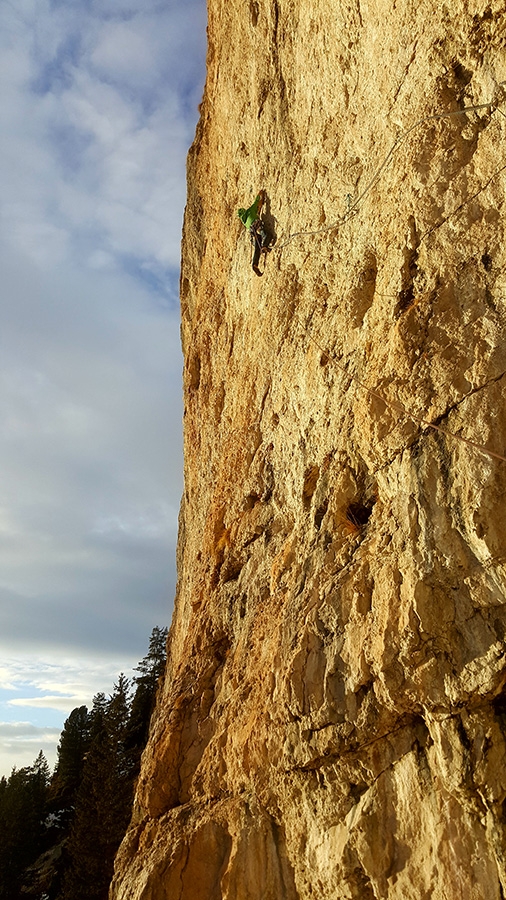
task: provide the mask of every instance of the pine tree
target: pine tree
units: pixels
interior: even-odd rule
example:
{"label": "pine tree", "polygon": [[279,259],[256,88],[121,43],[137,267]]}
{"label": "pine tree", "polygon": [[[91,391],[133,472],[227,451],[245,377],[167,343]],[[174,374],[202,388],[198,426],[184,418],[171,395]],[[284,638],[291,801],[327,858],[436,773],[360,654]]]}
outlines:
{"label": "pine tree", "polygon": [[114,856],[125,833],[131,813],[133,785],[129,755],[125,747],[125,737],[129,715],[129,681],[121,674],[109,700],[105,702],[103,695],[97,695],[91,715],[91,744],[85,760],[81,785],[77,793],[74,818],[68,848],[70,863],[64,882],[62,900],[106,900],[113,869]]}
{"label": "pine tree", "polygon": [[150,637],[148,653],[134,670],[141,673],[133,678],[136,688],[132,703],[131,712],[126,742],[131,754],[134,771],[138,772],[141,752],[147,741],[151,716],[154,708],[159,681],[165,670],[166,656],[167,628],[154,626]]}
{"label": "pine tree", "polygon": [[115,684],[106,712],[105,719],[108,734],[113,745],[116,774],[119,781],[131,778],[132,768],[126,742],[130,712],[130,683],[122,672]]}
{"label": "pine tree", "polygon": [[168,629],[155,626],[152,631],[150,636],[148,653],[134,670],[140,672],[140,675],[134,677],[134,681],[138,684],[142,682],[147,682],[152,685],[156,683],[158,679],[164,672],[166,660],[166,648]]}
{"label": "pine tree", "polygon": [[51,791],[55,801],[55,806],[63,807],[72,804],[76,792],[81,780],[83,768],[84,758],[90,743],[90,723],[87,706],[83,706],[73,709],[63,726],[57,751],[58,756]]}
{"label": "pine tree", "polygon": [[93,698],[92,708],[89,717],[90,733],[93,737],[93,732],[95,720],[100,720],[100,723],[107,712],[108,701],[104,692],[98,692]]}
{"label": "pine tree", "polygon": [[[47,761],[41,751],[31,767],[13,771],[9,779],[0,778],[0,900],[19,900],[23,897],[44,895],[52,900],[106,900],[113,869],[114,856],[127,828],[131,813],[134,786],[141,753],[147,739],[150,718],[155,704],[157,688],[165,668],[167,628],[154,627],[150,639],[148,653],[138,665],[133,681],[134,697],[128,679],[121,673],[109,698],[103,692],[95,695],[90,712],[85,705],[74,709],[65,722],[59,742],[57,765],[51,782]],[[39,854],[49,848],[57,849],[48,874],[47,861],[36,863]]]}
{"label": "pine tree", "polygon": [[43,848],[45,832],[45,821],[49,779],[49,769],[47,761],[41,751],[32,766],[19,769],[14,768],[9,779],[3,778],[0,783],[0,900],[17,900],[21,895],[21,878],[26,867],[33,863]]}
{"label": "pine tree", "polygon": [[50,768],[44,753],[41,749],[35,760],[33,766],[34,775],[36,775],[41,783],[43,783],[46,788],[49,784],[51,776]]}

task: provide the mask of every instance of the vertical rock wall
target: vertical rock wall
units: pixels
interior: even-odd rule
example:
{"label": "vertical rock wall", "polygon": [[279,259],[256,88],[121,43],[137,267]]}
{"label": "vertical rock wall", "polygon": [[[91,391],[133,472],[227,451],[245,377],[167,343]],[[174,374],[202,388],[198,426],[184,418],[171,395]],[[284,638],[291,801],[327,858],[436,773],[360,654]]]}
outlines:
{"label": "vertical rock wall", "polygon": [[[411,900],[498,900],[506,895],[506,625],[505,210],[506,158],[506,15],[503,3],[483,0],[392,2],[353,0],[209,0],[208,74],[200,121],[189,159],[181,286],[185,400],[185,493],[181,512],[178,597],[171,631],[169,668],[140,776],[132,826],[118,854],[113,900]],[[268,193],[266,216],[278,239],[260,279],[251,272],[249,242],[236,213],[262,188]]]}

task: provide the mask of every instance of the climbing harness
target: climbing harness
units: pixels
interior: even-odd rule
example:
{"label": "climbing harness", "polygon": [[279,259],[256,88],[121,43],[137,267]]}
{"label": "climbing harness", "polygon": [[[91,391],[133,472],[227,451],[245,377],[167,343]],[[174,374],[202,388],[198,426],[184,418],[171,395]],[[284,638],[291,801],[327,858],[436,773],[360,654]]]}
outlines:
{"label": "climbing harness", "polygon": [[270,247],[271,239],[264,224],[259,217],[249,228],[251,242],[253,246],[252,265],[253,271],[260,277],[263,273],[259,268],[260,256],[264,255],[264,267],[265,265],[265,255],[273,249]]}

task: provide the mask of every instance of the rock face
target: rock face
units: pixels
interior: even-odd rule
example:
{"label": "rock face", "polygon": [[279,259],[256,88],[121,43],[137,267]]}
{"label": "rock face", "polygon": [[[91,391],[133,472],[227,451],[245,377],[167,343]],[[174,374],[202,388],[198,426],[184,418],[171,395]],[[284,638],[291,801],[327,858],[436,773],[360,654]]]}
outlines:
{"label": "rock face", "polygon": [[[189,156],[181,287],[185,399],[185,488],[180,527],[178,596],[169,640],[169,665],[138,784],[133,822],[118,856],[112,896],[116,900],[423,900],[498,900],[506,895],[506,446],[505,387],[506,255],[504,233],[506,170],[506,33],[504,3],[484,0],[402,3],[354,0],[209,0],[207,81],[197,134]],[[235,211],[251,203],[260,188],[267,190],[266,220],[278,239],[260,279],[250,269],[250,243]]]}

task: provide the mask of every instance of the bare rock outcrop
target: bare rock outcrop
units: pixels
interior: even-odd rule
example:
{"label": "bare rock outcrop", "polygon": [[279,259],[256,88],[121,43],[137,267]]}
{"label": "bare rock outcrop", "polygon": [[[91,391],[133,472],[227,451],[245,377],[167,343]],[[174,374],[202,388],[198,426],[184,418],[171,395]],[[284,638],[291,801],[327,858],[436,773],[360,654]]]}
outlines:
{"label": "bare rock outcrop", "polygon": [[[506,446],[505,387],[506,257],[504,229],[506,172],[506,15],[503,3],[478,0],[405,3],[322,0],[209,0],[207,83],[196,138],[189,156],[181,283],[182,335],[185,358],[185,492],[181,511],[178,596],[169,640],[169,665],[138,784],[133,822],[118,855],[112,897],[116,900],[494,900],[506,897]],[[262,188],[267,191],[266,221],[277,237],[261,279],[251,272],[249,241],[236,213]]]}

